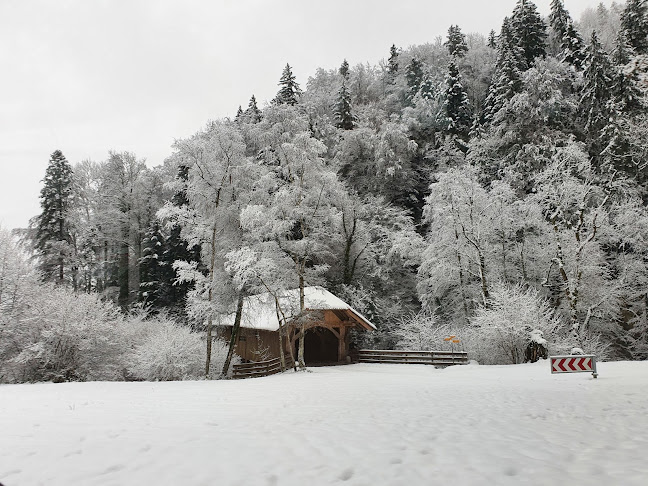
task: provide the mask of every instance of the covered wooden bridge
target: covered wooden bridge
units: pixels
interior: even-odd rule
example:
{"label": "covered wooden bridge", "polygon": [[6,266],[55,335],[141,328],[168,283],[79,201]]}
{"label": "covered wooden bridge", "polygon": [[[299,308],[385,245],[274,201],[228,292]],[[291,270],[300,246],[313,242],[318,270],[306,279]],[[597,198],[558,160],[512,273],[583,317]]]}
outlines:
{"label": "covered wooden bridge", "polygon": [[[268,293],[251,296],[245,299],[243,307],[241,326],[235,352],[245,361],[261,361],[278,357],[280,353],[280,321],[287,335],[283,340],[285,355],[290,356],[291,346],[293,356],[297,357],[297,342],[305,334],[304,349],[304,358],[307,365],[342,363],[347,362],[350,353],[351,341],[350,330],[371,331],[377,329],[372,323],[349,305],[322,287],[314,286],[304,288],[304,314],[300,313],[299,290],[295,289],[283,292],[278,296],[279,309],[274,296]],[[233,324],[233,316],[228,316],[221,321],[223,328],[222,336],[229,340]]]}

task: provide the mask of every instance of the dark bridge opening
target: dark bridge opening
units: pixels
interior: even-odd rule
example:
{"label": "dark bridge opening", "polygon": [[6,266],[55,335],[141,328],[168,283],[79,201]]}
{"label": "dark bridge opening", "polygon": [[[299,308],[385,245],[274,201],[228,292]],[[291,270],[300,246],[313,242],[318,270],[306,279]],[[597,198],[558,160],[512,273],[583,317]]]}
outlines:
{"label": "dark bridge opening", "polygon": [[307,365],[334,363],[338,362],[338,339],[330,330],[322,327],[317,327],[307,330],[304,345],[304,359]]}

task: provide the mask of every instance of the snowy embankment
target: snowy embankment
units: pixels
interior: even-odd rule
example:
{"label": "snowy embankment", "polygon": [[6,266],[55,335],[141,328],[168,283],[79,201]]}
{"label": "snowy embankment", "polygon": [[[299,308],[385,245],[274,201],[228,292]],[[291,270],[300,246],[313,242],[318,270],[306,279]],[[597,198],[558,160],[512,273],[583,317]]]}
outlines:
{"label": "snowy embankment", "polygon": [[595,381],[590,374],[551,375],[547,361],[531,365],[505,366],[463,366],[443,370],[417,365],[366,364],[312,369],[312,373],[288,373],[265,378],[237,381],[146,383],[79,383],[0,386],[0,480],[5,486],[56,485],[310,485],[343,483],[360,485],[509,484],[648,485],[648,362],[599,363],[600,377]]}

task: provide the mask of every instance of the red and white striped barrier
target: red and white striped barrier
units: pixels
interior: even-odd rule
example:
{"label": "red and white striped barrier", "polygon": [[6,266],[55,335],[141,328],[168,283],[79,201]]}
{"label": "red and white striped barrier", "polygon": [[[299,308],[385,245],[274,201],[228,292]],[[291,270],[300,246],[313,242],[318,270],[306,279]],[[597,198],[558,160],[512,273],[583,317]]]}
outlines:
{"label": "red and white striped barrier", "polygon": [[596,359],[595,355],[571,355],[567,356],[550,356],[551,370],[552,374],[557,373],[566,373],[591,372],[595,379],[598,375],[596,367]]}

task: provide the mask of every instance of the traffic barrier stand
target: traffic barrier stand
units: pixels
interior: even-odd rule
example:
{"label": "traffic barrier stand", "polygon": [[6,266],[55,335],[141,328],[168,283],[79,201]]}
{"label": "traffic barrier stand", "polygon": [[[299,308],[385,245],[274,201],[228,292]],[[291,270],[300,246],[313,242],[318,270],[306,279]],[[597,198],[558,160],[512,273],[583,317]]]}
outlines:
{"label": "traffic barrier stand", "polygon": [[568,373],[591,372],[594,379],[598,377],[596,365],[596,355],[568,355],[566,356],[550,356],[551,373]]}

